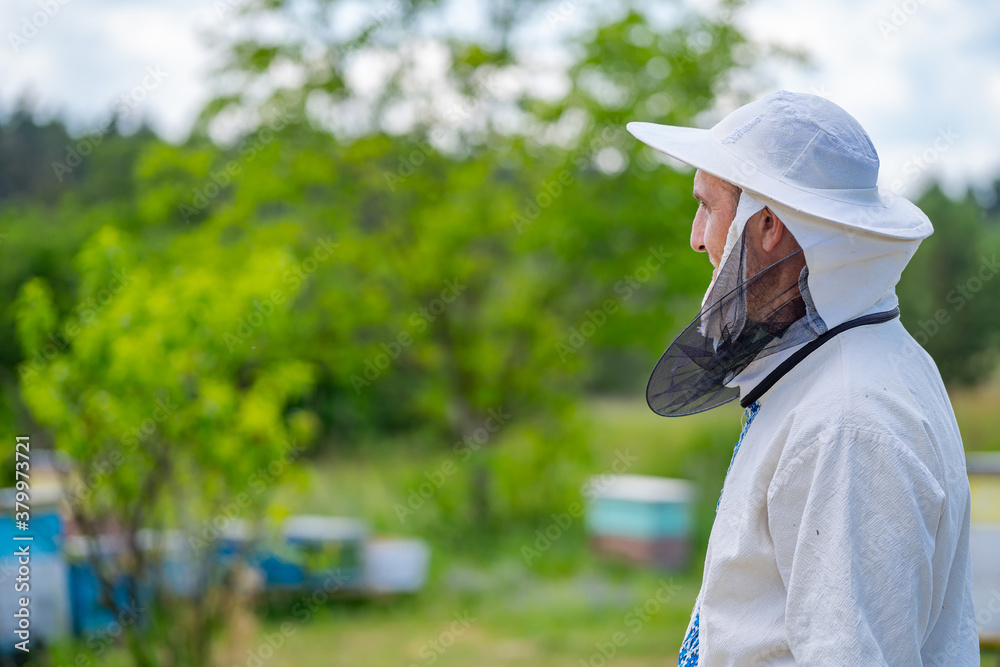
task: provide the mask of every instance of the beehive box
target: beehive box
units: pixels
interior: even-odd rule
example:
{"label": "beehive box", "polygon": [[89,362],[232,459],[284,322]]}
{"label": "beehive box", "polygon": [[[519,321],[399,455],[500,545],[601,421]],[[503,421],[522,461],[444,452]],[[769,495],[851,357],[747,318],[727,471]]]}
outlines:
{"label": "beehive box", "polygon": [[[26,532],[18,529],[15,519],[15,489],[0,489],[0,540],[5,546],[5,553],[0,556],[0,583],[4,591],[0,598],[0,633],[5,639],[1,645],[5,650],[13,648],[15,614],[18,610],[20,597],[30,597],[31,646],[48,643],[68,635],[70,628],[70,606],[67,564],[62,551],[64,528],[59,508],[60,488],[50,485],[40,486],[31,490],[29,528]],[[20,562],[14,551],[21,546],[29,546],[28,579],[19,583],[29,585],[30,590],[19,592],[15,587],[18,583]],[[14,540],[28,536],[32,540]]]}
{"label": "beehive box", "polygon": [[[362,588],[364,581],[363,563],[364,545],[369,533],[367,523],[356,519],[315,515],[297,515],[289,518],[284,524],[285,560],[298,566],[301,570],[304,585],[311,588],[325,587],[330,592]],[[272,578],[271,573],[265,568],[269,583]]]}
{"label": "beehive box", "polygon": [[[65,551],[69,572],[69,595],[71,606],[73,631],[78,635],[89,635],[100,633],[110,636],[118,633],[124,624],[143,623],[141,610],[147,603],[152,590],[148,584],[137,586],[133,585],[134,578],[125,574],[120,559],[127,558],[125,544],[121,535],[101,535],[93,540],[77,534],[66,539]],[[117,616],[110,605],[106,604],[105,594],[94,566],[95,562],[104,572],[113,573],[111,584],[115,603],[121,612],[121,617]],[[132,589],[137,590],[140,600],[131,600],[130,593]]]}
{"label": "beehive box", "polygon": [[973,523],[971,531],[970,540],[972,566],[973,602],[976,613],[977,626],[981,643],[996,648],[1000,648],[1000,525],[986,525]]}
{"label": "beehive box", "polygon": [[306,587],[306,571],[299,553],[286,543],[283,532],[271,526],[256,525],[251,521],[238,520],[230,523],[222,532],[217,544],[217,557],[221,566],[221,571],[231,575],[234,567],[238,562],[250,570],[251,576],[260,582],[266,592],[296,591]]}
{"label": "beehive box", "polygon": [[972,522],[979,524],[992,524],[1000,526],[1000,452],[983,452],[967,454],[967,469],[970,485]]}
{"label": "beehive box", "polygon": [[266,591],[275,592],[325,588],[329,594],[358,590],[363,587],[363,551],[368,532],[367,524],[355,519],[314,515],[291,516],[279,527],[256,530],[249,522],[235,521],[224,530],[217,546],[219,559],[225,569],[230,568],[240,557],[245,558],[246,565],[259,574]]}
{"label": "beehive box", "polygon": [[422,539],[386,536],[367,540],[364,552],[365,590],[371,593],[380,594],[414,593],[420,590],[426,582],[429,568],[430,548]]}
{"label": "beehive box", "polygon": [[591,546],[599,554],[622,558],[636,563],[670,569],[682,568],[687,564],[691,550],[693,485],[685,480],[639,475],[604,475],[590,478],[583,488],[583,494],[588,502],[586,513],[586,528]]}
{"label": "beehive box", "polygon": [[980,640],[984,646],[1000,647],[1000,453],[971,453],[966,456],[971,496],[971,549],[973,589],[973,598]]}
{"label": "beehive box", "polygon": [[177,530],[158,531],[148,530],[140,530],[137,535],[138,544],[145,553],[149,569],[147,580],[152,588],[172,598],[192,599],[203,593],[199,579],[203,569],[199,552],[186,541],[182,532]]}

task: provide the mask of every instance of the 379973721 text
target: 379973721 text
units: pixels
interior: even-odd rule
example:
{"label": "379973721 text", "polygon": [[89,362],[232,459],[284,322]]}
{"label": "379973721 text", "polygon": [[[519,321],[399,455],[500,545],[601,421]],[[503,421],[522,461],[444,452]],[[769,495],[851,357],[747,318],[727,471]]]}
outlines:
{"label": "379973721 text", "polygon": [[14,614],[14,648],[25,653],[30,652],[31,617],[30,608],[30,548],[33,537],[28,533],[30,524],[30,441],[28,436],[17,436],[15,444],[14,521],[17,531],[13,537],[13,554],[17,564],[17,569],[14,581],[14,593],[17,600],[16,610]]}

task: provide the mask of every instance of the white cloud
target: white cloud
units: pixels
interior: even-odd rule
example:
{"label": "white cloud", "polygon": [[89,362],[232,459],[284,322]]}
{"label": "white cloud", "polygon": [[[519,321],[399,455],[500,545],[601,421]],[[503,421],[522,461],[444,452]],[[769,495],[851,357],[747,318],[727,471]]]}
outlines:
{"label": "white cloud", "polygon": [[[89,131],[104,121],[117,101],[141,85],[150,68],[161,73],[161,81],[133,106],[134,118],[147,117],[156,130],[171,138],[178,139],[186,135],[194,116],[209,97],[205,79],[207,51],[197,37],[195,27],[196,12],[204,10],[204,5],[190,0],[167,2],[152,0],[134,2],[69,0],[37,33],[16,51],[6,43],[0,46],[0,101],[7,109],[23,91],[31,91],[38,107],[47,113],[68,113],[72,128],[79,132]],[[0,20],[4,26],[21,26],[24,19],[40,11],[36,2],[17,0],[0,9]]]}

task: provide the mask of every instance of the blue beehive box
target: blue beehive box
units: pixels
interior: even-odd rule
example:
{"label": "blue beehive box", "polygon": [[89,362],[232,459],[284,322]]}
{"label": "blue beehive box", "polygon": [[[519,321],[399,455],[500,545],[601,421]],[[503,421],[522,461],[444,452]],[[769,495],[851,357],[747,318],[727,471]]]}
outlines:
{"label": "blue beehive box", "polygon": [[218,543],[218,553],[221,564],[228,570],[242,557],[245,564],[268,592],[293,591],[303,589],[307,583],[306,570],[297,552],[287,544],[282,531],[276,531],[267,526],[257,525],[247,521],[240,520],[229,525],[223,533]]}
{"label": "blue beehive box", "polygon": [[238,560],[242,558],[245,566],[249,568],[257,580],[263,585],[270,588],[295,587],[302,579],[294,573],[294,567],[286,571],[284,577],[278,577],[268,584],[264,571],[265,567],[277,558],[273,550],[276,540],[249,521],[238,520],[230,523],[222,532],[216,544],[216,556],[223,572],[230,572]]}
{"label": "blue beehive box", "polygon": [[[145,552],[148,560],[148,571],[137,587],[138,601],[130,603],[130,590],[133,577],[122,572],[118,561],[125,557],[124,536],[111,534],[100,535],[95,541],[83,536],[74,536],[66,541],[65,550],[69,566],[69,585],[73,631],[78,635],[87,635],[107,631],[117,635],[120,625],[143,621],[141,610],[157,590],[174,598],[193,598],[200,592],[197,564],[180,531],[160,531],[142,530],[136,535],[139,548]],[[113,575],[112,588],[115,603],[121,611],[121,618],[117,618],[110,605],[105,604],[104,592],[95,569],[95,560],[98,567],[107,568]]]}
{"label": "blue beehive box", "polygon": [[621,557],[634,562],[673,569],[685,566],[689,558],[693,523],[692,508],[694,489],[692,483],[685,480],[639,475],[604,475],[590,478],[583,488],[583,495],[587,499],[586,528],[593,550],[603,555]]}
{"label": "blue beehive box", "polygon": [[[140,600],[130,601],[131,577],[122,573],[116,561],[124,557],[125,549],[121,537],[117,535],[101,535],[94,541],[82,536],[74,536],[66,540],[65,551],[69,565],[69,590],[72,612],[72,625],[75,635],[86,635],[101,632],[116,633],[124,623],[143,623],[141,611],[151,594],[151,588],[146,581],[136,588]],[[112,589],[115,603],[122,611],[122,617],[118,619],[110,605],[106,604],[103,591],[94,564],[96,560],[97,567],[106,568],[112,573],[119,571],[113,578]]]}
{"label": "blue beehive box", "polygon": [[[5,637],[1,645],[5,651],[13,646],[15,614],[18,610],[20,597],[30,597],[31,646],[36,647],[68,635],[70,628],[70,606],[67,564],[62,552],[63,534],[63,522],[59,509],[61,490],[56,485],[34,486],[30,493],[30,507],[29,530],[19,530],[15,517],[16,489],[0,489],[0,541],[4,546],[4,552],[0,557],[0,586],[3,590],[0,600],[0,636]],[[30,561],[28,579],[29,591],[17,591],[20,564],[14,551],[24,545],[28,546]],[[14,540],[28,536],[32,540]]]}
{"label": "blue beehive box", "polygon": [[245,555],[247,565],[258,573],[267,591],[274,592],[325,587],[329,592],[356,590],[363,586],[363,548],[369,531],[365,523],[356,519],[310,515],[292,516],[285,522],[278,534],[254,535],[247,523],[233,523],[219,542],[219,554],[223,564],[234,560],[241,553]]}

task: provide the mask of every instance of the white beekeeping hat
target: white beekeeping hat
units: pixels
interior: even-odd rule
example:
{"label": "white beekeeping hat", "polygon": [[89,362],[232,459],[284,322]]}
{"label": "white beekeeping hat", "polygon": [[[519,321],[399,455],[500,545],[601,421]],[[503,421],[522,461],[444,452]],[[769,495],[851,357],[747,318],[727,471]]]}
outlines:
{"label": "white beekeeping hat", "polygon": [[[718,270],[702,304],[702,312],[675,339],[661,357],[650,378],[646,396],[651,408],[661,415],[677,416],[706,410],[736,398],[749,377],[762,380],[756,390],[777,380],[772,374],[765,378],[758,373],[810,349],[847,327],[884,321],[899,314],[894,287],[921,240],[934,231],[924,212],[904,198],[881,195],[877,187],[879,159],[869,137],[857,121],[837,105],[818,96],[780,91],[737,109],[709,130],[630,122],[627,130],[649,146],[743,189]],[[766,207],[780,219],[802,249],[762,269],[748,258],[745,223]],[[780,293],[773,294],[776,276],[801,254],[802,269],[797,284],[786,280]]]}

